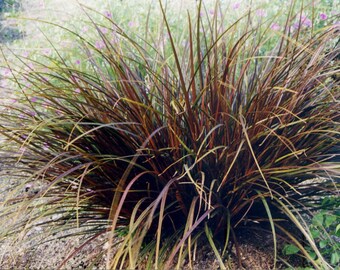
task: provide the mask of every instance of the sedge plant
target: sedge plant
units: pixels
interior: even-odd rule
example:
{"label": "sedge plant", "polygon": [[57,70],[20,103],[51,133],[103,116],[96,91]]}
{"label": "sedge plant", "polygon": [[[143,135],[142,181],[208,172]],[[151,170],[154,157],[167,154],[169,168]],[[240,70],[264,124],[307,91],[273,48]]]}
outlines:
{"label": "sedge plant", "polygon": [[[181,268],[186,260],[191,264],[202,245],[211,248],[223,270],[232,250],[235,246],[238,267],[242,266],[237,230],[253,230],[252,223],[260,224],[273,239],[274,267],[278,259],[278,239],[284,239],[298,248],[300,255],[318,269],[331,267],[324,258],[308,227],[307,221],[320,201],[328,196],[338,195],[339,148],[338,63],[339,48],[337,42],[339,28],[336,24],[316,31],[304,26],[302,12],[294,14],[294,1],[282,30],[272,30],[270,20],[256,20],[256,13],[251,10],[231,24],[225,24],[217,3],[213,17],[204,17],[202,2],[198,6],[197,15],[189,14],[183,40],[173,32],[164,7],[160,4],[163,17],[158,36],[150,33],[147,39],[130,37],[109,17],[105,19],[111,24],[110,36],[103,33],[100,26],[92,21],[101,41],[100,46],[67,29],[74,36],[86,65],[78,69],[56,50],[56,56],[29,64],[27,59],[20,58],[24,69],[9,64],[13,85],[21,91],[19,101],[1,110],[1,133],[6,139],[5,151],[10,154],[3,157],[3,163],[15,174],[24,175],[18,185],[39,184],[39,191],[28,196],[11,196],[2,203],[1,218],[11,219],[14,227],[0,235],[5,238],[35,226],[50,227],[67,232],[79,228],[86,238],[73,253],[60,262],[60,267],[93,240],[101,237],[104,248],[99,256],[105,257],[107,269],[134,269],[139,268],[160,269]],[[56,214],[57,218],[45,219]]]}

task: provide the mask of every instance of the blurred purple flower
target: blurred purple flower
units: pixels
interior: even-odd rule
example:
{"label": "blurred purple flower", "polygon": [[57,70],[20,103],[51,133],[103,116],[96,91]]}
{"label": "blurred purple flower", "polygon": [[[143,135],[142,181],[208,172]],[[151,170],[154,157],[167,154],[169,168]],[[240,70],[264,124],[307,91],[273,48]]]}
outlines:
{"label": "blurred purple flower", "polygon": [[29,52],[28,51],[24,51],[22,56],[26,58],[29,56]]}
{"label": "blurred purple flower", "polygon": [[105,48],[105,43],[101,40],[97,41],[96,40],[95,47],[99,50]]}
{"label": "blurred purple flower", "polygon": [[75,62],[76,65],[80,65],[81,63],[81,62],[78,58]]}
{"label": "blurred purple flower", "polygon": [[139,25],[134,21],[130,21],[129,20],[128,25],[130,28],[136,27]]}
{"label": "blurred purple flower", "polygon": [[323,13],[320,13],[319,18],[320,16],[320,20],[326,20],[328,18],[327,14]]}
{"label": "blurred purple flower", "polygon": [[37,97],[32,97],[31,100],[31,102],[35,102],[39,100],[38,99]]}
{"label": "blurred purple flower", "polygon": [[295,29],[297,29],[301,27],[301,26],[310,27],[312,26],[312,21],[304,15],[300,15],[302,16],[299,19],[299,21],[295,22],[292,27]]}
{"label": "blurred purple flower", "polygon": [[68,46],[68,42],[64,41],[63,40],[60,44],[63,48],[67,48]]}
{"label": "blurred purple flower", "polygon": [[103,34],[107,34],[108,33],[108,29],[104,27],[101,27],[100,30]]}
{"label": "blurred purple flower", "polygon": [[299,22],[295,22],[292,26],[295,30],[299,28],[300,24]]}
{"label": "blurred purple flower", "polygon": [[45,7],[45,2],[44,1],[40,1],[39,6],[40,7],[44,9]]}
{"label": "blurred purple flower", "polygon": [[256,15],[260,17],[265,17],[266,15],[266,11],[264,9],[260,9],[256,11]]}
{"label": "blurred purple flower", "polygon": [[78,88],[76,88],[75,91],[75,93],[81,93],[81,90]]}
{"label": "blurred purple flower", "polygon": [[25,82],[24,85],[26,88],[29,88],[33,85],[29,82]]}
{"label": "blurred purple flower", "polygon": [[[11,72],[12,71],[8,68],[2,68],[4,69],[0,69],[1,70],[0,75],[1,75],[0,78],[3,77],[9,77],[9,76]],[[6,82],[2,80],[1,82]]]}
{"label": "blurred purple flower", "polygon": [[311,27],[312,25],[312,23],[310,19],[308,18],[306,17],[308,16],[302,15],[301,17],[301,21],[303,25],[307,27]]}
{"label": "blurred purple flower", "polygon": [[34,64],[33,63],[29,63],[27,66],[28,71],[29,70],[33,70],[34,68]]}
{"label": "blurred purple flower", "polygon": [[43,54],[46,56],[47,56],[51,55],[52,51],[50,50],[52,49],[46,48],[43,50]]}
{"label": "blurred purple flower", "polygon": [[313,26],[312,25],[312,23],[310,19],[306,18],[303,22],[303,25],[309,27]]}
{"label": "blurred purple flower", "polygon": [[36,116],[36,112],[27,110],[25,112],[29,115],[33,117]]}
{"label": "blurred purple flower", "polygon": [[271,23],[273,24],[269,27],[273,30],[276,31],[280,30],[280,25],[276,23]]}
{"label": "blurred purple flower", "polygon": [[214,15],[215,12],[214,9],[210,9],[209,12],[210,15]]}
{"label": "blurred purple flower", "polygon": [[240,7],[240,2],[237,2],[232,4],[232,9],[236,10],[237,9]]}
{"label": "blurred purple flower", "polygon": [[108,11],[104,11],[104,16],[108,18],[112,18],[112,14]]}
{"label": "blurred purple flower", "polygon": [[116,32],[112,32],[112,37],[110,41],[110,42],[112,45],[117,44],[118,44],[119,41],[116,35]]}

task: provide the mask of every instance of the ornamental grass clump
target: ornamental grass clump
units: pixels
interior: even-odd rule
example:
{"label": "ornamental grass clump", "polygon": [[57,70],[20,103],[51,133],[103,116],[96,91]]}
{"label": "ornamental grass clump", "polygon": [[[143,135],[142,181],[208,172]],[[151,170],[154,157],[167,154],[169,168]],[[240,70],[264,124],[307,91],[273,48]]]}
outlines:
{"label": "ornamental grass clump", "polygon": [[[338,68],[338,25],[330,26],[315,32],[303,25],[300,14],[289,13],[282,30],[271,29],[273,22],[268,20],[256,20],[255,12],[250,11],[232,24],[225,24],[217,4],[213,17],[203,17],[200,3],[196,17],[188,16],[188,24],[183,33],[174,33],[162,6],[163,20],[160,35],[150,34],[148,39],[131,39],[110,17],[111,28],[108,35],[93,21],[93,26],[98,32],[99,40],[92,42],[73,32],[82,56],[82,70],[56,51],[57,57],[29,64],[26,59],[22,59],[26,69],[10,67],[13,82],[21,91],[21,98],[1,112],[1,134],[6,137],[6,151],[11,154],[3,157],[4,166],[10,167],[14,161],[18,164],[12,171],[26,175],[19,184],[24,186],[39,183],[39,190],[34,194],[8,198],[4,203],[1,218],[14,217],[13,229],[1,235],[7,237],[22,228],[26,231],[35,226],[49,227],[53,223],[53,230],[72,233],[76,227],[87,237],[72,254],[64,259],[61,265],[95,239],[101,237],[105,255],[107,269],[134,269],[141,266],[152,269],[181,268],[186,260],[190,265],[201,246],[210,246],[222,269],[226,269],[231,250],[235,247],[238,267],[242,266],[237,230],[256,230],[252,224],[259,224],[273,239],[274,265],[279,258],[277,247],[278,239],[284,239],[297,247],[301,256],[318,269],[329,267],[308,229],[308,217],[312,215],[316,205],[326,196],[339,195],[338,184],[339,161],[337,151],[339,145]],[[309,254],[311,249],[316,255],[317,260]],[[20,210],[27,215],[18,217]]]}

